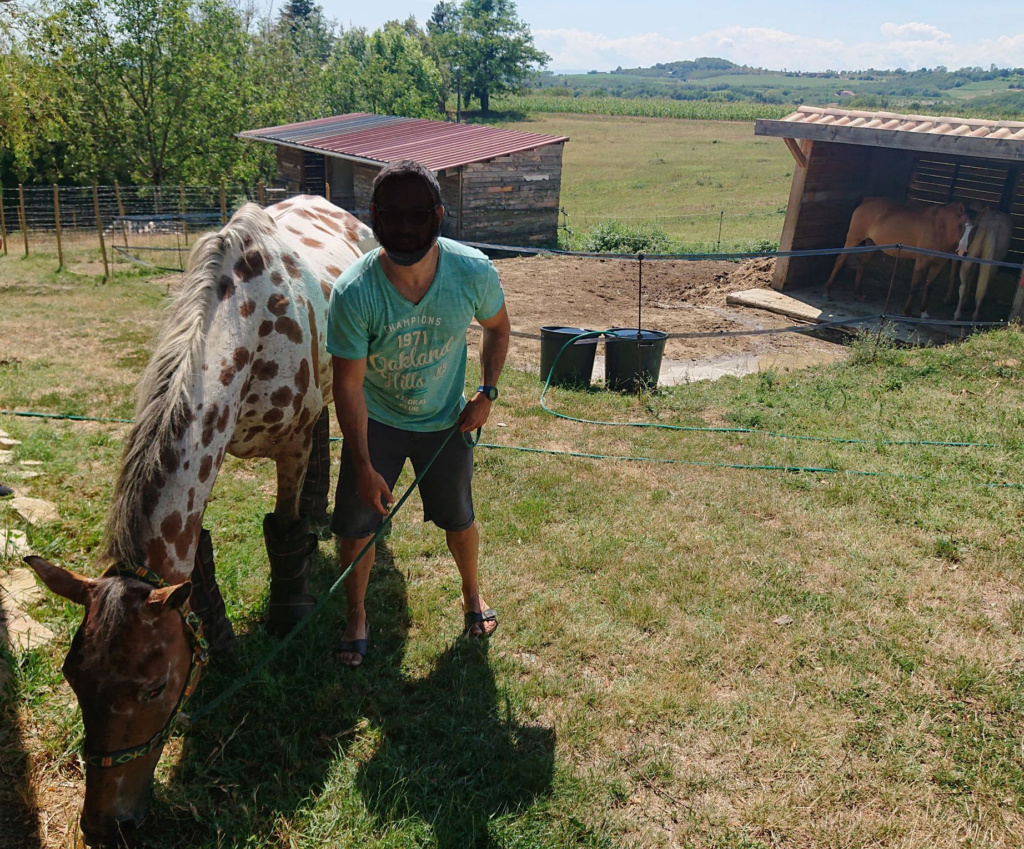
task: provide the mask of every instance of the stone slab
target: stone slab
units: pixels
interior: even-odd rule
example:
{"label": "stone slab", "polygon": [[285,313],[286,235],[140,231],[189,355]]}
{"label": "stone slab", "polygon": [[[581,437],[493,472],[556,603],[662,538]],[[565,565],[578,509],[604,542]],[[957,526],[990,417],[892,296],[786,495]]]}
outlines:
{"label": "stone slab", "polygon": [[10,448],[22,444],[22,442],[18,440],[5,436],[0,436],[0,448]]}
{"label": "stone slab", "polygon": [[0,602],[0,641],[9,646],[23,651],[45,645],[51,641],[55,635],[50,629],[35,620],[24,611],[19,608],[8,608],[5,602]]}
{"label": "stone slab", "polygon": [[25,521],[33,525],[42,523],[59,521],[60,517],[56,506],[49,502],[42,499],[18,496],[3,503],[16,513]]}
{"label": "stone slab", "polygon": [[4,465],[9,464],[13,462],[13,452],[10,451],[0,450],[0,465]]}
{"label": "stone slab", "polygon": [[[16,559],[23,557],[31,553],[31,549],[27,542],[26,534],[22,531],[0,529],[0,557]],[[3,587],[4,583],[5,577],[0,577],[0,587]]]}
{"label": "stone slab", "polygon": [[9,601],[16,607],[25,608],[43,600],[45,596],[44,591],[37,582],[34,572],[26,568],[17,568],[4,575],[0,575],[0,595],[6,608]]}

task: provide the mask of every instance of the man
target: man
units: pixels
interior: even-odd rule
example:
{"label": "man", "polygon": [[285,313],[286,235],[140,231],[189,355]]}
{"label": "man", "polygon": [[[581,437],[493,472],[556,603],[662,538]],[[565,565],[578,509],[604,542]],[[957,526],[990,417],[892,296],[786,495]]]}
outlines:
{"label": "man", "polygon": [[[339,556],[344,567],[351,563],[388,514],[393,488],[407,457],[418,474],[454,427],[458,429],[419,484],[426,519],[442,528],[462,580],[464,635],[487,638],[497,627],[497,616],[482,597],[478,577],[479,540],[471,494],[473,451],[465,437],[487,421],[508,347],[510,325],[496,269],[482,253],[439,236],[444,215],[439,186],[433,174],[418,163],[405,160],[385,167],[374,181],[370,211],[374,233],[380,246],[349,267],[335,284],[330,301],[326,348],[333,356],[335,406],[345,441],[331,529],[339,536]],[[368,628],[364,601],[375,552],[371,547],[344,582],[349,610],[343,638],[334,651],[345,665],[359,666],[368,652]],[[464,397],[467,329],[474,316],[484,329],[481,350],[482,383],[467,403]]]}

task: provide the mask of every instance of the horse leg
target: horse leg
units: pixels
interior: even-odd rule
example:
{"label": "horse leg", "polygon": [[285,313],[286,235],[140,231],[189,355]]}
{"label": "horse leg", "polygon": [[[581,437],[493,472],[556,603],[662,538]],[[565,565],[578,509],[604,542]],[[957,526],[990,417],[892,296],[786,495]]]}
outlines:
{"label": "horse leg", "polygon": [[954,297],[957,290],[957,271],[959,265],[961,274],[960,275],[962,279],[962,271],[964,264],[956,261],[951,261],[949,278],[946,296],[944,302],[947,305],[952,305],[954,302]]}
{"label": "horse leg", "polygon": [[316,526],[325,524],[330,486],[330,410],[325,405],[314,427],[312,441],[306,473],[299,501],[299,511],[301,516],[308,516]]}
{"label": "horse leg", "polygon": [[315,605],[315,598],[308,592],[307,583],[313,555],[319,543],[317,537],[310,529],[310,519],[299,515],[299,498],[310,450],[312,433],[286,447],[276,459],[277,475],[277,498],[274,512],[264,517],[263,528],[266,547],[271,568],[270,596],[267,626],[268,632],[279,635],[286,633],[311,613]]}
{"label": "horse leg", "polygon": [[831,300],[831,287],[837,275],[844,265],[846,260],[847,255],[842,253],[838,256],[831,274],[826,283],[824,289],[824,295],[827,300]]}
{"label": "horse leg", "polygon": [[231,622],[226,616],[225,605],[216,581],[214,555],[210,533],[205,529],[201,529],[191,577],[192,591],[190,598],[190,606],[202,622],[204,635],[212,652],[222,654],[230,652],[234,647],[236,642]]}
{"label": "horse leg", "polygon": [[911,316],[914,299],[922,277],[925,272],[925,257],[919,257],[915,262],[910,289],[908,296],[903,308],[903,314],[906,316]]}
{"label": "horse leg", "polygon": [[928,308],[929,296],[931,287],[934,281],[938,276],[945,264],[945,260],[938,260],[926,265],[926,271],[922,299],[922,307],[921,318],[929,318]]}
{"label": "horse leg", "polygon": [[984,265],[979,267],[978,274],[978,279],[975,294],[975,307],[972,320],[978,322],[981,305],[985,297],[993,271],[993,266],[989,265]]}
{"label": "horse leg", "polygon": [[858,300],[864,300],[862,293],[862,283],[865,270],[867,265],[873,257],[873,253],[864,253],[857,258],[857,265],[854,286],[854,297]]}
{"label": "horse leg", "polygon": [[971,288],[974,263],[961,262],[959,295],[956,309],[954,315],[954,320],[959,321],[961,317],[966,300]]}

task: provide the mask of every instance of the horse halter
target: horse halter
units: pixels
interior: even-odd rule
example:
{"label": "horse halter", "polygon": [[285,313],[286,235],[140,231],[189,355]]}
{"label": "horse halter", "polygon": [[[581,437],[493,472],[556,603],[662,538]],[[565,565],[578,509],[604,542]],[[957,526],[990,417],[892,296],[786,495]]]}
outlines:
{"label": "horse halter", "polygon": [[[187,723],[187,715],[182,714],[183,707],[196,688],[203,665],[208,662],[208,644],[203,635],[201,620],[185,603],[178,608],[192,652],[189,668],[182,692],[163,728],[146,743],[110,752],[90,751],[87,739],[83,745],[83,756],[87,765],[105,768],[122,766],[147,755],[165,743],[177,725]],[[114,573],[118,576],[137,579],[156,588],[163,588],[170,585],[146,566],[133,567],[119,562],[114,568]]]}

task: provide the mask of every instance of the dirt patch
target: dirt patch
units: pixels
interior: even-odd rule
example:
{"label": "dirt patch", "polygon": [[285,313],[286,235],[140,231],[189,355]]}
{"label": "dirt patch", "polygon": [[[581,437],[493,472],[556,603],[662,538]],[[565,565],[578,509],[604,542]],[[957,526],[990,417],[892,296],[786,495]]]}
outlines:
{"label": "dirt patch", "polygon": [[[794,321],[765,311],[726,305],[726,295],[731,292],[770,286],[775,259],[760,258],[741,263],[725,261],[644,261],[642,272],[642,297],[638,300],[639,276],[638,262],[595,258],[536,256],[495,261],[507,296],[513,330],[537,335],[544,324],[600,329],[637,326],[639,314],[643,327],[669,333],[712,334],[695,338],[669,339],[664,357],[679,361],[703,361],[732,356],[815,355],[838,346],[797,333],[766,335],[725,335],[732,332],[773,329],[792,325]],[[526,370],[539,367],[539,341],[514,337],[509,359],[512,366]]]}

